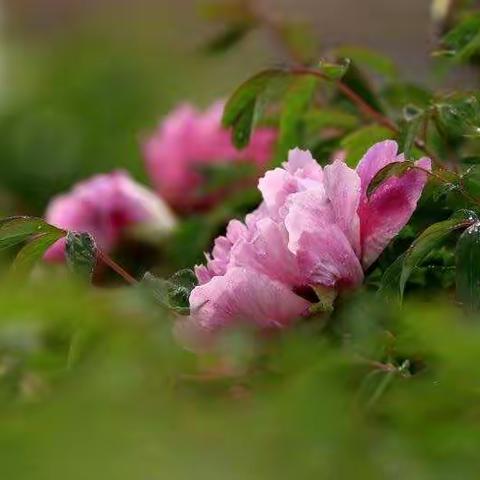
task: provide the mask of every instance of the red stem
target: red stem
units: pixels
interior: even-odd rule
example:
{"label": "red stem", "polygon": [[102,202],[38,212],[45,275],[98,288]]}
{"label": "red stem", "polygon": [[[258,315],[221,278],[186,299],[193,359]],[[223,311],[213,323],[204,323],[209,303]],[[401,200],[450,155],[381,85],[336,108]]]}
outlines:
{"label": "red stem", "polygon": [[98,250],[97,257],[104,263],[108,266],[120,276],[128,283],[131,285],[134,285],[138,283],[138,281],[124,269],[119,265],[112,259],[110,257],[100,250]]}

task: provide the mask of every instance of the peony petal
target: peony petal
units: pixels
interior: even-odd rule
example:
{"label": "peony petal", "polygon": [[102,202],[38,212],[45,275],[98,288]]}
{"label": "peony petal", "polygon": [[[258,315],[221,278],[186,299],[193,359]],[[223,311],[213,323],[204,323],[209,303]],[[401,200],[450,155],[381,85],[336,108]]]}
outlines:
{"label": "peony petal", "polygon": [[396,142],[391,140],[385,140],[385,141],[377,143],[370,148],[360,161],[356,169],[361,181],[362,195],[365,195],[369,184],[378,172],[380,170],[387,165],[398,160],[397,157],[398,146]]}
{"label": "peony petal", "polygon": [[358,258],[345,234],[335,222],[335,214],[329,201],[325,199],[323,192],[315,190],[298,193],[290,197],[288,203],[288,213],[285,219],[285,223],[289,236],[289,250],[297,256],[301,268],[306,276],[309,284],[321,284],[329,287],[358,285],[363,279],[363,272]]}
{"label": "peony petal", "polygon": [[212,332],[222,328],[242,323],[253,324],[261,328],[278,328],[285,327],[305,312],[311,306],[309,302],[295,294],[282,283],[275,281],[260,273],[239,267],[229,269],[224,276],[213,277],[209,282],[194,289],[190,296],[190,320],[203,329]]}
{"label": "peony petal", "polygon": [[360,178],[355,170],[351,169],[342,160],[337,160],[333,164],[329,165],[324,168],[324,180],[325,190],[331,204],[335,217],[335,222],[346,236],[358,257],[360,254],[360,220],[357,212],[360,203],[361,185]]}
{"label": "peony petal", "polygon": [[283,224],[279,224],[269,218],[263,218],[255,226],[256,230],[252,237],[243,239],[233,246],[231,253],[231,259],[230,266],[240,266],[263,273],[273,279],[281,282],[293,287],[302,285],[304,280],[299,267],[298,262],[295,256],[288,248],[288,234]]}
{"label": "peony petal", "polygon": [[[362,264],[367,269],[378,257],[392,239],[396,236],[409,220],[415,209],[427,180],[427,174],[417,170],[413,170],[398,178],[394,177],[389,179],[380,186],[368,200],[364,197],[359,211],[361,224]],[[416,162],[416,165],[426,170],[431,170],[431,161],[427,158],[423,158]]]}

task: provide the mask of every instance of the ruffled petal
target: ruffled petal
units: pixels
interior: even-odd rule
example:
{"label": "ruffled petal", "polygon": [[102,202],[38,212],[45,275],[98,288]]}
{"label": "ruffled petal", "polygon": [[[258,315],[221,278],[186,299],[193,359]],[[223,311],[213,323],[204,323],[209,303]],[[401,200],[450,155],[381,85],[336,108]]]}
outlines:
{"label": "ruffled petal", "polygon": [[356,171],[350,168],[341,160],[337,160],[332,164],[325,167],[324,172],[324,180],[325,190],[328,197],[334,213],[336,223],[348,239],[353,249],[358,256],[360,255],[360,222],[358,214],[358,208],[360,203],[361,187],[361,183],[360,178]]}
{"label": "ruffled petal", "polygon": [[311,304],[294,293],[282,283],[273,280],[258,272],[239,267],[235,267],[228,270],[224,276],[213,277],[209,282],[194,289],[190,296],[190,321],[206,331],[213,332],[219,329],[243,323],[252,324],[263,329],[285,327],[305,312]]}
{"label": "ruffled petal", "polygon": [[324,199],[322,192],[313,190],[298,193],[289,197],[288,213],[285,219],[285,223],[289,236],[289,249],[298,259],[300,267],[311,285],[319,284],[330,287],[341,287],[357,285],[363,280],[363,272],[358,258],[345,234],[335,222],[335,214],[330,203]]}
{"label": "ruffled petal", "polygon": [[256,231],[251,238],[244,238],[234,245],[231,252],[231,258],[230,265],[240,266],[263,273],[271,278],[282,282],[292,287],[302,285],[304,280],[299,267],[297,259],[293,253],[288,249],[288,235],[284,225],[276,222],[269,218],[265,218],[258,221],[255,227]]}

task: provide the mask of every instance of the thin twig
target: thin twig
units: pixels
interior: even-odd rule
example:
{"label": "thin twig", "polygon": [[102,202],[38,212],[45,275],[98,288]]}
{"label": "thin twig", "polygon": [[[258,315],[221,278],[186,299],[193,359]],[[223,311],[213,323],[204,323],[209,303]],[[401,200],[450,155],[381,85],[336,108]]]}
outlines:
{"label": "thin twig", "polygon": [[100,250],[99,250],[97,254],[98,258],[104,263],[108,266],[120,276],[128,283],[131,285],[134,285],[138,283],[138,281],[106,254]]}

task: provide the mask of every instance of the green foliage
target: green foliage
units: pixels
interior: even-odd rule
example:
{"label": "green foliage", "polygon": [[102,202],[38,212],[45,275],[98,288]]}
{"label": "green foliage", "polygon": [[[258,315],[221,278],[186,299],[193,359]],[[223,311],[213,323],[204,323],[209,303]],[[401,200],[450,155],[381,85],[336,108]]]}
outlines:
{"label": "green foliage", "polygon": [[443,37],[442,42],[443,50],[437,53],[453,58],[452,59],[457,62],[464,62],[469,60],[480,51],[480,14],[477,13],[468,15]]}
{"label": "green foliage", "polygon": [[399,136],[399,151],[404,153],[406,159],[411,160],[412,152],[422,124],[425,120],[425,112],[412,105],[407,105],[404,110],[404,123]]}
{"label": "green foliage", "polygon": [[177,272],[167,280],[159,278],[147,271],[142,280],[142,284],[153,296],[156,301],[168,308],[179,313],[185,314],[189,314],[189,297],[191,292],[198,282],[194,272],[188,268]]}
{"label": "green foliage", "polygon": [[402,262],[402,269],[400,279],[400,291],[402,295],[407,281],[414,269],[437,247],[453,232],[459,229],[465,228],[472,224],[477,218],[476,213],[469,211],[459,211],[453,215],[451,219],[431,225],[415,240],[405,255]]}
{"label": "green foliage", "polygon": [[273,81],[280,79],[286,75],[285,71],[277,69],[270,69],[259,73],[242,84],[229,99],[225,107],[223,118],[223,123],[225,127],[232,127],[232,141],[237,148],[241,149],[248,145],[253,127],[256,120],[257,112],[261,96]]}
{"label": "green foliage", "polygon": [[285,160],[290,149],[304,146],[304,135],[306,123],[305,114],[309,109],[318,81],[316,77],[300,77],[295,79],[283,99],[282,111],[280,115],[279,136],[275,163],[278,165]]}
{"label": "green foliage", "polygon": [[68,232],[66,238],[66,245],[65,249],[67,265],[76,274],[91,281],[97,260],[97,249],[95,241],[89,233],[81,232]]}
{"label": "green foliage", "polygon": [[343,78],[346,74],[350,66],[350,61],[348,58],[339,63],[333,63],[325,61],[324,60],[320,61],[317,67],[318,69],[324,76],[330,80],[339,80]]}
{"label": "green foliage", "polygon": [[24,217],[11,217],[4,219],[0,222],[0,249],[3,249],[11,247],[23,242],[37,235],[54,234],[65,234],[62,230],[48,224],[41,218],[22,216]]}
{"label": "green foliage", "polygon": [[480,297],[479,293],[480,285],[480,224],[476,222],[465,230],[459,239],[456,248],[456,271],[457,277],[456,284],[457,298],[466,308],[470,309],[479,310],[480,306]]}

